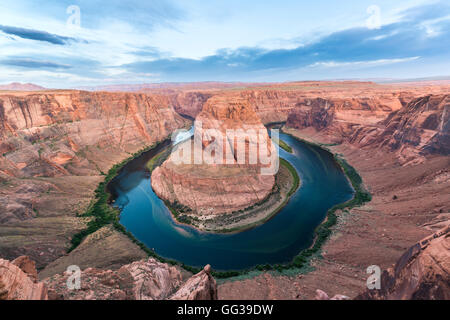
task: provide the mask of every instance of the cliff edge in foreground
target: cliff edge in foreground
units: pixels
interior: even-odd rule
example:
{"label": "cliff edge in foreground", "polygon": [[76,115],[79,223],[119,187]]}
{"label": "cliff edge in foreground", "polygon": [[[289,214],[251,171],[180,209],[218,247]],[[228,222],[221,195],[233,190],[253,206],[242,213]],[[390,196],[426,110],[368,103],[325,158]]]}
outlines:
{"label": "cliff edge in foreground", "polygon": [[390,268],[381,275],[381,290],[369,290],[355,298],[357,299],[394,300],[450,300],[450,225],[447,227],[424,239],[407,250],[398,261],[394,268]]}
{"label": "cliff edge in foreground", "polygon": [[12,262],[0,259],[0,300],[131,300],[217,300],[217,288],[215,280],[210,273],[211,269],[209,265],[196,275],[188,277],[186,272],[177,267],[159,262],[152,258],[146,260],[138,261],[123,266],[117,270],[104,270],[89,268],[80,273],[80,288],[70,290],[67,283],[77,285],[72,274],[66,273],[53,276],[41,282],[35,282],[36,270],[32,261],[27,257],[20,257]]}

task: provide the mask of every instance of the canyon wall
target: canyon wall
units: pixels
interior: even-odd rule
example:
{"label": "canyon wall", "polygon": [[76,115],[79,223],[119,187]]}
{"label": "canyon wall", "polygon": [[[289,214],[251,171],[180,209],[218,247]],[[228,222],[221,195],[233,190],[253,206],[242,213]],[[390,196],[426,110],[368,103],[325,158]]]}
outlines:
{"label": "canyon wall", "polygon": [[410,164],[418,161],[423,163],[425,155],[432,154],[448,155],[450,150],[450,121],[450,99],[448,95],[428,95],[413,100],[403,106],[396,99],[389,104],[382,104],[377,99],[369,103],[360,99],[345,100],[337,99],[327,99],[317,98],[298,105],[288,116],[286,127],[301,130],[310,128],[321,135],[328,137],[329,141],[336,143],[348,142],[362,148],[367,147],[376,149],[385,147],[391,152],[395,152],[402,164]]}
{"label": "canyon wall", "polygon": [[[318,280],[331,285],[349,286],[362,279],[349,279],[347,273],[357,272],[365,277],[365,267],[379,260],[383,267],[397,260],[403,251],[427,232],[422,226],[441,215],[440,222],[448,221],[449,153],[449,114],[448,87],[376,85],[372,83],[316,82],[261,85],[252,88],[221,90],[190,90],[165,93],[116,93],[72,91],[0,92],[0,257],[12,260],[21,255],[30,255],[39,270],[56,262],[54,267],[44,271],[45,277],[60,273],[69,263],[96,267],[115,272],[126,264],[143,258],[146,254],[124,235],[111,228],[106,236],[97,239],[97,233],[91,235],[93,239],[67,255],[67,250],[72,236],[85,228],[88,219],[77,217],[77,213],[85,212],[94,196],[93,192],[111,166],[131,156],[135,152],[166,137],[176,129],[190,125],[184,117],[198,118],[210,128],[216,127],[216,120],[224,121],[224,129],[239,121],[258,126],[273,122],[285,122],[308,139],[337,144],[332,150],[345,156],[361,173],[375,199],[367,207],[351,209],[350,221],[357,216],[357,222],[342,222],[343,231],[339,238],[330,240],[325,254],[331,266],[319,266],[316,279],[313,274],[304,277],[316,290]],[[186,204],[205,212],[231,212],[263,199],[273,185],[271,178],[262,177],[250,167],[240,168],[234,178],[229,178],[232,171],[216,170],[203,177],[189,166],[177,171],[166,162],[159,170],[161,197],[174,200],[191,193],[196,201]],[[282,282],[277,279],[267,283],[268,297],[273,297],[274,281],[280,284],[279,294],[298,291],[289,289],[292,279]],[[236,284],[239,296],[249,292],[249,283]],[[212,142],[206,139],[201,145],[205,149]],[[173,184],[179,189],[174,197]],[[346,272],[341,271],[341,265],[347,267]],[[264,291],[258,283],[258,292]]]}
{"label": "canyon wall", "polygon": [[[86,221],[75,216],[85,211],[93,198],[95,189],[112,166],[130,157],[138,151],[168,137],[175,129],[189,126],[189,122],[174,111],[168,96],[137,93],[116,93],[72,91],[46,91],[33,93],[17,92],[0,94],[0,198],[0,257],[12,259],[20,255],[30,255],[40,269],[66,252],[71,236],[84,228]],[[134,247],[130,245],[129,251],[134,253]]]}
{"label": "canyon wall", "polygon": [[406,160],[413,158],[418,155],[437,154],[446,155],[450,154],[450,95],[429,95],[415,99],[403,108],[389,115],[387,119],[380,123],[383,128],[378,134],[372,135],[365,138],[359,137],[361,134],[356,135],[352,140],[363,146],[374,144],[377,146],[386,146],[392,151],[397,151]]}
{"label": "canyon wall", "polygon": [[90,148],[102,150],[109,148],[130,153],[145,145],[164,139],[175,129],[183,125],[183,120],[173,110],[167,97],[140,94],[69,92],[18,95],[0,95],[0,152],[7,169],[2,172],[20,177],[51,176],[84,173],[99,170],[94,164],[88,165]]}
{"label": "canyon wall", "polygon": [[207,92],[193,92],[189,91],[187,92],[180,92],[168,95],[169,99],[175,110],[175,111],[184,116],[186,116],[194,120],[202,110],[204,105],[209,98],[213,96],[213,93]]}
{"label": "canyon wall", "polygon": [[[265,124],[273,122],[286,122],[291,113],[301,109],[307,109],[314,106],[316,99],[320,98],[328,101],[329,106],[333,105],[337,121],[350,122],[360,121],[365,124],[373,124],[385,118],[388,113],[397,110],[412,99],[422,94],[421,90],[401,90],[372,83],[356,82],[304,82],[298,83],[294,82],[267,87],[242,91],[240,94],[243,98],[247,99]],[[438,92],[441,90],[433,89]]]}
{"label": "canyon wall", "polygon": [[[144,147],[166,138],[177,128],[184,126],[186,122],[172,108],[167,97],[136,94],[69,92],[18,95],[0,95],[0,179],[7,182],[10,177],[25,179],[40,177],[83,176],[96,176],[108,171],[109,167],[125,154],[131,154]],[[36,194],[48,192],[53,186],[45,180],[37,184],[27,181],[5,197],[7,201],[0,204],[0,222],[26,219],[34,216],[33,208]],[[19,195],[19,201],[14,200]]]}
{"label": "canyon wall", "polygon": [[292,128],[301,130],[309,127],[318,131],[322,131],[336,142],[341,142],[345,139],[349,139],[355,131],[361,128],[376,128],[379,122],[387,118],[389,114],[402,108],[402,103],[397,97],[390,100],[378,98],[322,98],[306,99],[298,103],[291,111],[288,116],[286,126]]}
{"label": "canyon wall", "polygon": [[[337,104],[346,102],[339,108],[343,111],[340,115],[344,118],[361,115],[368,116],[372,122],[380,121],[387,113],[397,110],[413,99],[431,93],[439,93],[443,91],[440,86],[428,87],[400,87],[381,85],[369,82],[356,82],[344,81],[342,82],[295,82],[278,84],[274,83],[262,84],[247,84],[247,86],[213,89],[201,86],[196,90],[170,89],[155,91],[163,95],[168,96],[176,111],[184,115],[194,118],[199,115],[208,99],[214,96],[232,99],[237,96],[247,101],[253,108],[263,123],[285,122],[292,110],[302,105],[310,104],[312,100],[319,98],[336,101]],[[378,111],[375,115],[372,111]]]}

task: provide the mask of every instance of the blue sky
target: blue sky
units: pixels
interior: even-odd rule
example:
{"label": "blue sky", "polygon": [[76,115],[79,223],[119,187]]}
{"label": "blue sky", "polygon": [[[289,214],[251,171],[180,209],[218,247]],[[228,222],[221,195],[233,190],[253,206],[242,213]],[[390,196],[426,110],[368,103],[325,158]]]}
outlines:
{"label": "blue sky", "polygon": [[[31,82],[50,87],[66,88],[90,85],[184,81],[275,81],[388,78],[402,79],[450,75],[450,5],[448,1],[430,0],[334,1],[328,0],[303,1],[299,0],[256,1],[252,0],[165,0],[129,1],[71,0],[37,1],[24,0],[1,0],[0,9],[0,83],[18,82]],[[74,14],[73,6],[80,9],[80,26]]]}

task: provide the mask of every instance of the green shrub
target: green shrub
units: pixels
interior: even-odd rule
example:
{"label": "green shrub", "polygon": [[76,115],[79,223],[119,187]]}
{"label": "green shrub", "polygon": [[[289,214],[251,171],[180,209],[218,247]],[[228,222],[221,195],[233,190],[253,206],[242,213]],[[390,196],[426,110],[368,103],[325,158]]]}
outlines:
{"label": "green shrub", "polygon": [[279,142],[278,145],[287,152],[289,153],[293,153],[293,151],[291,147],[284,141],[280,139],[279,138]]}

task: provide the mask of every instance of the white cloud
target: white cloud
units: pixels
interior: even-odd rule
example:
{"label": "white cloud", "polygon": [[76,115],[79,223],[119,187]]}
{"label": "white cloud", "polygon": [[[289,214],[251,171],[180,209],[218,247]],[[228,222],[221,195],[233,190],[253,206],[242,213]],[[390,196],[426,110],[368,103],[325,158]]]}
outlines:
{"label": "white cloud", "polygon": [[382,59],[366,61],[341,62],[331,61],[317,62],[306,67],[315,68],[319,67],[328,68],[351,67],[357,67],[359,66],[364,67],[377,66],[391,64],[407,62],[416,60],[421,58],[417,56],[416,57],[412,57],[396,59]]}
{"label": "white cloud", "polygon": [[441,28],[439,25],[441,22],[450,20],[450,15],[436,19],[425,21],[420,24],[421,28],[423,28],[425,31],[426,36],[430,38],[439,36],[442,32]]}

